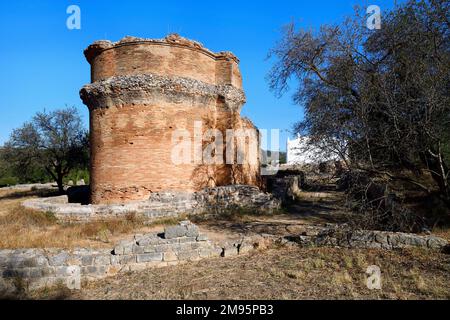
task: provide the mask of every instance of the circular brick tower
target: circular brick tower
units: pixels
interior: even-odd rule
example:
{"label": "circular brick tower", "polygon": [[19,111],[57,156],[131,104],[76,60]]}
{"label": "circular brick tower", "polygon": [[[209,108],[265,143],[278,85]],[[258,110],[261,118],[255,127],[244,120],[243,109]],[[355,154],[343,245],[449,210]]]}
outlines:
{"label": "circular brick tower", "polygon": [[[127,37],[115,43],[108,41],[96,41],[85,50],[85,55],[91,66],[91,83],[81,88],[80,95],[90,112],[91,172],[91,200],[92,204],[115,203],[147,199],[151,193],[164,191],[177,192],[191,192],[210,187],[233,184],[258,185],[259,164],[251,163],[237,166],[226,163],[225,156],[227,152],[224,142],[223,164],[205,164],[197,160],[206,146],[202,138],[206,129],[218,129],[226,141],[226,129],[256,129],[250,121],[240,117],[240,111],[245,101],[238,59],[229,52],[214,53],[203,47],[200,43],[183,38],[177,35],[170,35],[163,39],[157,40]],[[192,155],[189,160],[179,163],[173,159],[174,132],[181,131],[190,138]],[[200,144],[194,143],[200,137]]]}

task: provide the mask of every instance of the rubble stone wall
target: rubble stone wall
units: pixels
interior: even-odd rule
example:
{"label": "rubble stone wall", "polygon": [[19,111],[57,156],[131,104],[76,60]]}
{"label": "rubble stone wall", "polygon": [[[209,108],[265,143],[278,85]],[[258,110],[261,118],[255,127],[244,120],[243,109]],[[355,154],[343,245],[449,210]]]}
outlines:
{"label": "rubble stone wall", "polygon": [[34,289],[62,284],[72,289],[79,289],[83,282],[102,278],[127,271],[136,271],[154,267],[164,267],[208,258],[236,256],[257,249],[263,249],[277,243],[276,249],[283,245],[322,246],[392,250],[413,247],[432,250],[445,250],[449,245],[447,240],[433,236],[424,236],[412,234],[364,230],[351,231],[343,226],[320,227],[307,225],[300,234],[282,237],[268,234],[254,234],[238,235],[234,238],[220,241],[212,241],[204,234],[200,234],[198,227],[187,220],[176,225],[166,227],[163,233],[136,234],[132,239],[119,241],[113,248],[107,249],[78,248],[73,250],[57,249],[30,249],[0,250],[0,293],[17,290],[18,287]]}
{"label": "rubble stone wall", "polygon": [[448,241],[442,238],[431,235],[421,235],[408,233],[368,230],[354,230],[344,225],[333,225],[329,227],[321,227],[311,226],[300,234],[287,237],[288,240],[295,242],[304,246],[325,246],[351,248],[382,249],[391,250],[412,247],[416,247],[426,249],[440,250],[445,248],[449,245]]}
{"label": "rubble stone wall", "polygon": [[152,193],[148,199],[149,200],[129,202],[125,204],[93,205],[82,205],[78,203],[68,203],[68,197],[64,196],[44,198],[37,198],[24,201],[23,206],[30,209],[46,212],[50,212],[56,216],[60,221],[66,221],[79,222],[123,217],[131,213],[143,217],[148,220],[152,220],[160,218],[175,217],[184,214],[198,214],[208,212],[218,212],[230,209],[243,208],[268,212],[272,212],[280,209],[281,203],[270,194],[262,192],[256,187],[252,186],[234,185],[220,187],[210,188],[197,192],[192,193],[188,192],[166,192]]}
{"label": "rubble stone wall", "polygon": [[[257,247],[253,238],[247,237],[235,241],[219,243],[209,241],[205,234],[200,234],[196,226],[188,222],[183,222],[176,226],[168,227],[163,234],[155,234],[135,235],[133,239],[120,241],[113,249],[96,249],[80,248],[71,250],[57,249],[32,249],[0,250],[0,292],[14,291],[19,287],[24,287],[31,290],[45,287],[49,287],[61,284],[72,289],[79,289],[83,282],[98,279],[128,271],[136,271],[154,267],[163,267],[213,257],[222,257],[233,256],[247,252]],[[173,236],[174,230],[180,231],[180,229],[186,231]]]}

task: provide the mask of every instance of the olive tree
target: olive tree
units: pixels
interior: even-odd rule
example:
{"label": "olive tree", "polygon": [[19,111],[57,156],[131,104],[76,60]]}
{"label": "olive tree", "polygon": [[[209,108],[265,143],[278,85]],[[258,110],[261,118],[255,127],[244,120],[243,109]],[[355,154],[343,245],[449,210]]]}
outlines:
{"label": "olive tree", "polygon": [[86,166],[88,161],[88,136],[86,131],[83,126],[81,117],[77,109],[73,107],[47,112],[39,112],[33,117],[31,121],[25,123],[20,128],[14,129],[9,139],[5,144],[4,148],[3,157],[14,167],[16,171],[25,171],[29,169],[38,167],[44,169],[48,176],[56,182],[60,193],[64,193],[63,178],[69,174],[72,169]]}

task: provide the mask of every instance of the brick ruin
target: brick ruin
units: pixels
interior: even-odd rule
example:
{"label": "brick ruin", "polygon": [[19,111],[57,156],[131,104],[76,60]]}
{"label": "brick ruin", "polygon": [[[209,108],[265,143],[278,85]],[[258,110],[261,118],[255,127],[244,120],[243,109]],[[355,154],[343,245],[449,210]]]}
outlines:
{"label": "brick ruin", "polygon": [[[245,95],[242,89],[242,77],[238,66],[239,60],[230,52],[215,53],[203,47],[200,43],[183,38],[177,35],[170,35],[163,39],[158,40],[127,37],[117,42],[97,41],[85,49],[85,56],[91,67],[91,83],[81,89],[80,96],[89,109],[90,115],[91,169],[91,203],[96,204],[121,203],[136,200],[144,200],[156,192],[195,192],[205,188],[238,184],[259,185],[259,163],[235,164],[220,164],[206,165],[193,161],[183,164],[174,164],[171,157],[173,143],[172,138],[174,129],[185,129],[193,137],[199,133],[195,129],[195,121],[202,121],[202,132],[208,129],[219,129],[225,138],[227,129],[256,129],[250,120],[240,117],[241,109],[245,102]],[[248,148],[240,149],[238,143],[236,153],[249,153]],[[193,150],[193,154],[198,151],[201,155],[202,150]],[[227,151],[224,143],[224,158]]]}

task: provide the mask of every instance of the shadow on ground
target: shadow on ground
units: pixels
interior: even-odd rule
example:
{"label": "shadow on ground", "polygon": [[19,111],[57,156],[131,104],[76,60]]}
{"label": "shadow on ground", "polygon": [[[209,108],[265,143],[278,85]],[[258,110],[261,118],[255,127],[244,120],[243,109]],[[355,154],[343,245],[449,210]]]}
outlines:
{"label": "shadow on ground", "polygon": [[212,215],[201,216],[197,216],[190,218],[196,223],[216,232],[222,232],[227,231],[232,233],[253,234],[269,234],[282,236],[295,233],[309,225],[322,225],[332,223],[346,223],[350,214],[348,210],[344,207],[343,194],[337,192],[327,193],[325,198],[316,197],[317,193],[309,192],[304,192],[299,198],[285,206],[281,212],[271,215],[264,215],[241,213],[238,211],[234,211]]}
{"label": "shadow on ground", "polygon": [[38,190],[16,191],[9,193],[0,196],[0,201],[3,200],[11,200],[30,197],[49,197],[56,196],[60,195],[58,191],[54,189],[38,189]]}

